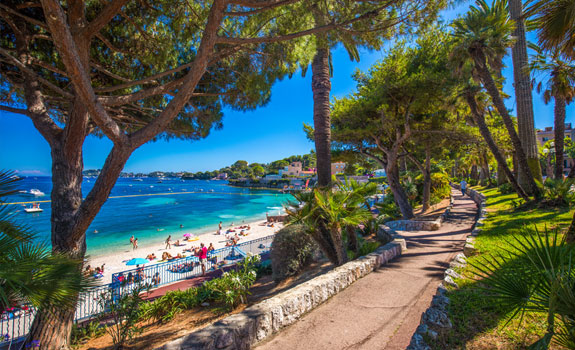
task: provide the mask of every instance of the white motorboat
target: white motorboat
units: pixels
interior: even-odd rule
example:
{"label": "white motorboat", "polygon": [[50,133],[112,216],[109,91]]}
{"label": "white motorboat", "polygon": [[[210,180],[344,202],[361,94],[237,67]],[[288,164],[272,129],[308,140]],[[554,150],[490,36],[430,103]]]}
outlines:
{"label": "white motorboat", "polygon": [[26,208],[24,208],[24,211],[27,213],[36,213],[43,212],[43,209],[40,208],[40,204],[38,203],[36,203],[31,206],[32,207]]}
{"label": "white motorboat", "polygon": [[38,189],[31,189],[30,191],[30,195],[31,194],[35,196],[43,196],[46,194]]}

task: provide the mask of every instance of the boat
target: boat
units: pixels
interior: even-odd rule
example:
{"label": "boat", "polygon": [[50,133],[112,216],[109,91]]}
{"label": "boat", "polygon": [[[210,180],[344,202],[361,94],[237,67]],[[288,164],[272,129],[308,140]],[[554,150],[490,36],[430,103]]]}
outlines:
{"label": "boat", "polygon": [[43,212],[43,209],[40,208],[40,204],[38,203],[34,203],[33,205],[28,208],[24,208],[25,212],[28,213],[36,213]]}
{"label": "boat", "polygon": [[44,196],[45,194],[45,193],[37,189],[32,189],[28,192],[31,192],[29,193],[35,196]]}
{"label": "boat", "polygon": [[138,178],[133,180],[134,181],[140,181],[140,182],[144,180],[139,178]]}

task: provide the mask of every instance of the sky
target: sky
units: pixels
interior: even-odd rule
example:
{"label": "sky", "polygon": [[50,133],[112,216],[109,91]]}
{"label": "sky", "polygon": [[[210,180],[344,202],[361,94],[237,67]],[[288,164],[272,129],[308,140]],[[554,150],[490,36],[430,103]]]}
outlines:
{"label": "sky", "polygon": [[[314,147],[303,131],[303,123],[313,124],[313,101],[311,87],[311,68],[306,75],[297,74],[290,78],[277,82],[272,89],[271,101],[265,106],[249,112],[224,110],[223,126],[222,130],[213,130],[207,138],[197,141],[187,141],[175,140],[150,142],[136,150],[126,164],[124,171],[134,172],[169,171],[189,171],[193,172],[219,169],[239,160],[262,163],[266,163],[293,155],[309,153]],[[0,111],[0,169],[11,169],[25,175],[49,175],[51,166],[50,148],[26,116]],[[332,82],[332,97],[343,97],[355,91],[356,84],[351,75],[357,69],[364,71],[385,56],[385,48],[380,51],[360,50],[360,62],[352,62],[344,49],[340,47],[332,51],[334,66]],[[109,140],[89,136],[84,145],[84,169],[100,169],[112,145]],[[553,125],[553,103],[545,105],[541,96],[534,92],[533,97],[536,129]],[[511,98],[506,101],[508,108],[515,110],[511,59],[509,54],[506,59],[507,68],[503,72],[506,79],[504,90]],[[469,3],[461,2],[457,7],[444,11],[442,15],[445,21],[450,21],[469,7]],[[573,122],[574,108],[572,104],[567,110],[567,122]]]}

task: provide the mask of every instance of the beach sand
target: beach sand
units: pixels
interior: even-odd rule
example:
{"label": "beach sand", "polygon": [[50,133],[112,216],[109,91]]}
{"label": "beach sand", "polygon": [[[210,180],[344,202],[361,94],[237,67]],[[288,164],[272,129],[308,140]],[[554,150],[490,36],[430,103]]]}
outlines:
{"label": "beach sand", "polygon": [[[184,241],[182,235],[189,232],[182,230],[181,236],[172,235],[171,242],[171,248],[166,249],[165,241],[169,234],[157,242],[144,242],[138,241],[138,248],[134,251],[129,241],[130,237],[126,237],[126,243],[125,248],[120,252],[106,255],[88,256],[85,267],[89,264],[93,268],[105,264],[104,277],[98,280],[103,284],[110,283],[112,274],[123,271],[135,268],[135,266],[125,266],[127,261],[134,258],[146,258],[147,255],[154,253],[158,258],[145,266],[149,266],[154,264],[161,260],[162,253],[166,251],[175,257],[179,252],[183,255],[190,256],[190,252],[183,252],[183,250],[193,247],[199,247],[200,243],[204,243],[207,248],[211,242],[216,249],[224,247],[226,242],[225,233],[229,228],[235,228],[238,235],[241,230],[236,228],[241,225],[236,225],[222,228],[222,234],[218,235],[215,231],[210,233],[198,234],[199,240],[193,241]],[[280,223],[275,223],[274,227],[262,226],[265,220],[261,220],[243,225],[250,225],[250,230],[246,232],[250,235],[241,237],[239,243],[242,243],[275,234],[280,229],[284,226]],[[175,243],[178,238],[183,246],[175,246]]]}

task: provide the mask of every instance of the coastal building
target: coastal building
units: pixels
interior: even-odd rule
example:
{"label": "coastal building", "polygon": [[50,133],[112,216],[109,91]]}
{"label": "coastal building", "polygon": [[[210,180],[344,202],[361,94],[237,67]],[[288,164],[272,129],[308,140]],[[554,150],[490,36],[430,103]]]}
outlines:
{"label": "coastal building", "polygon": [[[538,130],[536,136],[538,141],[541,146],[545,144],[546,142],[554,139],[554,131],[553,127],[547,127],[543,130]],[[573,141],[575,138],[575,129],[572,128],[572,124],[570,123],[566,123],[565,126],[565,138],[570,137]]]}
{"label": "coastal building", "polygon": [[[536,136],[538,142],[541,147],[547,142],[553,140],[555,136],[553,127],[547,127],[543,130],[538,130]],[[565,123],[565,138],[570,138],[571,140],[575,140],[575,130],[573,128],[571,123]],[[564,170],[565,174],[568,174],[572,167],[575,166],[575,159],[566,157],[564,159]]]}
{"label": "coastal building", "polygon": [[285,175],[290,176],[299,176],[301,173],[303,169],[302,168],[302,163],[300,162],[292,162],[292,163],[282,169],[279,170],[279,175],[281,176]]}
{"label": "coastal building", "polygon": [[216,178],[219,180],[226,180],[228,178],[228,174],[226,173],[219,173]]}
{"label": "coastal building", "polygon": [[346,163],[340,162],[336,162],[338,163],[332,163],[331,166],[331,171],[332,175],[343,174],[345,170],[346,166]]}

